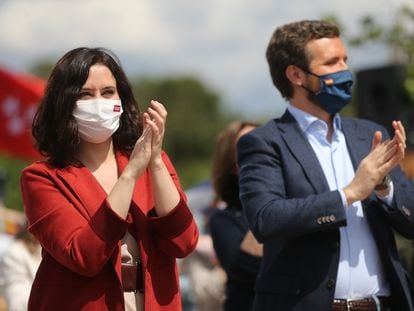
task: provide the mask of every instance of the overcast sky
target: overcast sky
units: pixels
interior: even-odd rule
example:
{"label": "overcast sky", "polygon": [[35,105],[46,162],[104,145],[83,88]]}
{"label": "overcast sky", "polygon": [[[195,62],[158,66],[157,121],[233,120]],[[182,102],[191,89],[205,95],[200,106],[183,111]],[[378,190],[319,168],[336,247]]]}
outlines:
{"label": "overcast sky", "polygon": [[[385,24],[390,23],[397,8],[404,3],[412,4],[412,0],[351,0],[343,1],[321,0],[292,0],[288,1],[264,0],[106,0],[0,0],[0,65],[13,70],[24,71],[39,60],[49,59],[54,62],[68,50],[80,46],[104,46],[115,52],[120,58],[124,68],[130,77],[144,77],[173,76],[179,74],[193,74],[219,93],[228,108],[240,112],[247,118],[262,118],[278,116],[286,105],[271,83],[264,55],[268,41],[275,27],[288,22],[303,19],[316,19],[326,14],[336,14],[349,32],[355,31],[360,18],[369,13]],[[389,61],[389,52],[382,47],[349,50],[349,64],[354,71],[382,65]]]}

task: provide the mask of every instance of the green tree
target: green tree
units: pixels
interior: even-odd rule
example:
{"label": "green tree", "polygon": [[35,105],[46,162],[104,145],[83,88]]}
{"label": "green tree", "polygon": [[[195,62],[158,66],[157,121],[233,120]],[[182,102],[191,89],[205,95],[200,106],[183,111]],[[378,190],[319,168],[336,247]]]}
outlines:
{"label": "green tree", "polygon": [[134,92],[139,102],[140,108],[143,112],[147,107],[151,99],[157,100],[165,105],[168,113],[164,146],[179,173],[182,184],[185,188],[193,185],[209,177],[211,155],[216,135],[231,118],[222,108],[219,94],[205,86],[202,82],[192,77],[177,77],[179,78],[151,79],[141,79],[133,83]]}
{"label": "green tree", "polygon": [[0,155],[0,167],[1,175],[5,174],[4,175],[5,179],[5,184],[2,185],[4,193],[1,194],[4,195],[3,202],[6,207],[17,210],[23,210],[22,201],[20,191],[20,174],[23,168],[27,166],[30,162],[23,160],[14,158],[7,155]]}
{"label": "green tree", "polygon": [[370,43],[379,44],[390,49],[390,62],[394,64],[402,64],[406,66],[407,70],[407,74],[404,86],[411,99],[411,102],[414,102],[414,9],[407,5],[403,5],[396,9],[393,19],[391,23],[387,25],[378,21],[374,16],[367,14],[360,19],[358,33],[355,35],[348,33],[342,22],[333,14],[324,15],[324,19],[334,22],[340,27],[345,38],[350,45],[356,47],[361,47]]}
{"label": "green tree", "polygon": [[40,61],[30,67],[29,72],[30,72],[36,76],[37,76],[46,80],[49,76],[54,64],[48,60],[42,60],[44,61]]}

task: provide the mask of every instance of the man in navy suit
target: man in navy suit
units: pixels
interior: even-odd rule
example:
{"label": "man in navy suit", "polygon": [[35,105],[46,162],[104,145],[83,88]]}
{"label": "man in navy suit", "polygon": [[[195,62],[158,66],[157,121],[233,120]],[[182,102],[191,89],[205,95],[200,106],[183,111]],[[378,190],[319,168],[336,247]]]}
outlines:
{"label": "man in navy suit", "polygon": [[255,290],[254,310],[317,310],[414,310],[407,273],[400,262],[393,234],[394,229],[407,238],[414,239],[414,187],[399,168],[406,148],[404,126],[398,121],[392,122],[393,130],[391,139],[384,127],[366,120],[341,117],[338,112],[350,101],[353,78],[347,64],[347,54],[336,25],[321,21],[301,21],[284,25],[275,30],[268,46],[266,55],[274,84],[289,103],[287,110],[281,118],[272,120],[241,138],[238,144],[238,158],[240,178],[240,196],[249,225],[256,238],[264,244],[264,255]]}

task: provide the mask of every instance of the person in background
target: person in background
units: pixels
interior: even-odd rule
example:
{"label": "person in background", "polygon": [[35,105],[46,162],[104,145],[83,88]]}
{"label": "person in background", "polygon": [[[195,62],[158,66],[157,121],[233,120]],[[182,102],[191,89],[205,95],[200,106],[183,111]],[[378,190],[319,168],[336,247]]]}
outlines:
{"label": "person in background", "polygon": [[326,21],[304,20],[277,27],[271,38],[266,53],[273,82],[289,104],[282,117],[270,121],[242,137],[238,144],[238,157],[241,201],[252,231],[257,239],[264,244],[264,255],[256,286],[254,310],[391,310],[406,311],[414,309],[407,274],[398,255],[393,230],[410,239],[414,239],[414,186],[402,172],[399,165],[404,157],[406,146],[405,129],[400,121],[392,122],[393,133],[391,139],[383,126],[366,120],[342,117],[338,112],[351,101],[353,77],[347,63],[347,53],[337,26]]}
{"label": "person in background", "polygon": [[241,136],[249,132],[259,125],[251,122],[234,121],[219,133],[213,155],[212,170],[212,183],[218,202],[224,202],[225,209],[216,208],[209,221],[210,232],[217,257],[227,276],[226,291],[226,298],[224,304],[224,311],[236,311],[251,310],[254,294],[254,286],[259,269],[262,252],[262,245],[258,243],[249,229],[239,198],[239,180],[236,159],[236,143]]}
{"label": "person in background", "polygon": [[41,260],[41,250],[40,245],[33,235],[27,231],[27,224],[20,229],[20,230],[9,245],[2,257],[0,261],[0,287],[2,295],[5,299],[8,311],[26,311],[30,292],[35,275]]}
{"label": "person in background", "polygon": [[225,296],[225,291],[226,275],[219,263],[213,247],[211,236],[209,232],[208,223],[211,213],[215,210],[214,203],[215,197],[210,180],[207,180],[187,190],[186,191],[189,205],[196,220],[200,233],[199,240],[196,248],[191,254],[179,262],[179,268],[188,281],[187,283],[183,282],[182,285],[188,284],[187,297],[192,304],[193,309],[188,310],[207,311],[219,311],[223,310],[223,303]]}
{"label": "person in background", "polygon": [[21,178],[21,188],[25,212],[29,222],[29,230],[39,241],[43,250],[43,257],[34,281],[29,300],[29,310],[39,311],[44,310],[181,310],[181,303],[176,258],[186,257],[197,245],[198,231],[173,165],[162,148],[167,112],[162,104],[153,100],[147,110],[141,114],[126,76],[116,56],[107,49],[80,47],[67,52],[55,65],[47,82],[46,90],[33,122],[32,131],[38,150],[46,157],[45,161],[36,162],[24,169]]}

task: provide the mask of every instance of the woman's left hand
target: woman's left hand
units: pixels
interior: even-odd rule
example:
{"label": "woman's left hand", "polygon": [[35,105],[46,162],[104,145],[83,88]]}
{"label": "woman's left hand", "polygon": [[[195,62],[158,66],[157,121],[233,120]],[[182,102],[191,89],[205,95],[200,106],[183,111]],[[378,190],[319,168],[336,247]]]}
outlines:
{"label": "woman's left hand", "polygon": [[161,156],[162,146],[165,130],[165,125],[167,116],[167,112],[164,106],[160,103],[158,101],[152,100],[150,106],[144,114],[144,120],[150,127],[152,131],[152,144],[151,157],[149,165],[150,169],[155,169],[163,164],[162,158]]}

